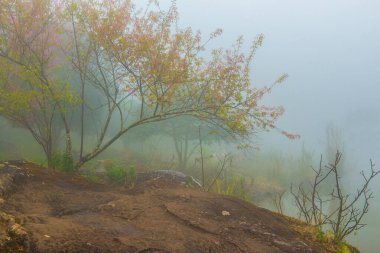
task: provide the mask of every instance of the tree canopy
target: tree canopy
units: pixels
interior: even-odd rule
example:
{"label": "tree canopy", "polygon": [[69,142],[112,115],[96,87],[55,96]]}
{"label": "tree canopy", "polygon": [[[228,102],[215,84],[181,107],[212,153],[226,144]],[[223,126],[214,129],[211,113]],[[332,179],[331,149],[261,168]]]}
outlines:
{"label": "tree canopy", "polygon": [[[186,115],[214,125],[235,136],[248,137],[257,130],[275,128],[276,121],[284,111],[282,107],[271,107],[260,104],[261,99],[276,85],[284,81],[287,76],[283,75],[270,86],[257,87],[251,83],[251,64],[257,49],[262,45],[264,35],[258,35],[247,52],[243,51],[243,39],[239,37],[232,48],[207,49],[208,42],[221,35],[222,29],[217,30],[204,39],[200,32],[178,27],[178,14],[175,2],[165,12],[152,0],[145,9],[138,8],[130,0],[90,0],[70,1],[48,0],[2,0],[0,7],[0,115],[28,130],[43,148],[49,162],[59,146],[60,132],[64,133],[66,157],[78,168],[101,153],[132,128],[149,123]],[[73,113],[79,114],[79,144],[73,147],[72,134],[77,124],[70,119]],[[94,124],[98,128],[96,142],[86,137],[86,129]],[[100,98],[97,105],[88,103],[90,90]],[[110,123],[117,121],[119,128],[110,130]],[[74,155],[73,149],[79,151]]]}

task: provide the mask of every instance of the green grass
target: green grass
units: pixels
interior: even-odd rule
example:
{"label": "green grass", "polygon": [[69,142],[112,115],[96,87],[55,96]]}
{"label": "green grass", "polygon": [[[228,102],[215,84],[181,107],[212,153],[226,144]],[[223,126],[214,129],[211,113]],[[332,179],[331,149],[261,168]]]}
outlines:
{"label": "green grass", "polygon": [[114,184],[120,185],[124,184],[130,188],[134,188],[136,183],[137,177],[137,173],[135,167],[132,166],[128,168],[117,165],[112,164],[112,166],[108,166],[106,169],[106,174],[108,181]]}
{"label": "green grass", "polygon": [[73,171],[74,167],[74,162],[71,156],[65,152],[57,152],[53,154],[52,159],[52,167],[61,171],[69,172]]}

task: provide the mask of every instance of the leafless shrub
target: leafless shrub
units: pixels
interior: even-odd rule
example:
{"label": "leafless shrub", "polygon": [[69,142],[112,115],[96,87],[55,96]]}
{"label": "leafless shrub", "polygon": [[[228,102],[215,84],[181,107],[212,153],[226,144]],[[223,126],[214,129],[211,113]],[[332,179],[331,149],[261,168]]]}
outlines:
{"label": "leafless shrub", "polygon": [[[350,194],[344,192],[340,174],[339,165],[343,154],[337,150],[335,157],[334,162],[323,166],[323,160],[321,156],[318,170],[312,168],[315,173],[314,179],[309,188],[305,188],[301,183],[296,190],[292,186],[290,191],[294,199],[299,212],[299,218],[304,219],[307,223],[321,226],[327,224],[334,234],[335,240],[340,241],[350,234],[359,230],[366,225],[362,219],[369,210],[369,201],[373,198],[373,194],[369,187],[369,185],[373,178],[380,173],[380,171],[375,170],[375,165],[370,159],[370,174],[366,175],[363,171],[360,173],[363,179],[362,185],[356,190],[355,194]],[[322,194],[321,189],[328,178],[332,178],[334,183],[331,191],[327,194]]]}
{"label": "leafless shrub", "polygon": [[272,196],[272,200],[274,204],[274,206],[277,212],[281,214],[284,214],[283,202],[283,198],[286,192],[287,191],[283,190],[279,192],[274,192],[276,193]]}
{"label": "leafless shrub", "polygon": [[223,172],[227,172],[225,171],[232,166],[232,156],[229,152],[228,154],[224,154],[224,156],[222,157],[218,157],[218,163],[217,168],[219,169],[217,174],[211,182],[209,186],[208,185],[208,190],[209,192],[214,185],[217,179],[220,178]]}

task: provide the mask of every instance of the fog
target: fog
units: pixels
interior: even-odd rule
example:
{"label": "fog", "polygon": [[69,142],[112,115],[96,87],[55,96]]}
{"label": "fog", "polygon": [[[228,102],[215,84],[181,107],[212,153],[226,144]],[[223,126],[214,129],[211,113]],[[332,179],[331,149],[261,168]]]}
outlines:
{"label": "fog", "polygon": [[[360,170],[369,170],[369,158],[377,164],[376,168],[380,168],[380,42],[380,2],[373,0],[353,1],[355,0],[335,1],[268,0],[264,1],[252,0],[190,0],[178,0],[177,5],[180,17],[179,26],[190,26],[206,35],[218,28],[223,28],[223,35],[210,43],[208,47],[230,47],[239,36],[243,35],[247,46],[259,34],[265,34],[264,45],[258,50],[253,63],[252,72],[253,85],[258,86],[270,85],[283,73],[289,74],[289,78],[283,83],[277,86],[273,90],[264,100],[265,104],[285,107],[285,112],[277,124],[278,128],[300,135],[300,139],[290,140],[278,131],[262,132],[252,137],[255,144],[258,148],[243,155],[230,146],[216,144],[210,140],[208,155],[233,151],[236,156],[245,158],[240,169],[250,170],[252,177],[269,177],[267,173],[276,176],[277,171],[263,172],[262,169],[273,166],[267,163],[274,157],[282,157],[278,161],[281,168],[288,170],[280,186],[286,188],[293,182],[292,178],[302,171],[307,175],[309,166],[316,166],[320,155],[327,156],[326,151],[327,144],[326,132],[329,127],[339,132],[338,148],[342,149],[345,161],[345,172],[344,179],[347,184],[353,186],[361,184]],[[174,155],[176,150],[172,143],[171,136],[165,136],[164,131],[159,135],[151,138],[145,132],[140,136],[129,133],[103,153],[100,159],[116,157],[127,150],[134,154],[140,154],[142,160],[149,156],[151,167],[157,160],[166,161],[167,168],[175,169],[178,164]],[[380,177],[371,182],[374,195],[367,218],[368,226],[360,230],[357,235],[348,237],[348,241],[365,253],[376,252],[380,247],[378,238],[380,207]],[[17,155],[27,153],[30,157],[42,152],[37,145],[32,144],[34,140],[21,130],[1,121],[0,137],[10,143],[16,143]],[[307,168],[295,168],[293,162],[305,149],[311,157],[304,165]],[[200,164],[189,158],[187,172]],[[124,138],[134,138],[136,144],[124,144]],[[159,1],[162,8],[167,8],[171,1]],[[150,132],[166,125],[159,125],[144,130]],[[290,207],[290,199],[285,206],[289,213],[295,212]],[[202,175],[198,172],[192,172],[198,180]],[[197,143],[196,135],[191,144]],[[129,156],[125,159],[138,159]],[[355,191],[356,187],[348,190]]]}
{"label": "fog", "polygon": [[[326,140],[325,135],[326,127],[331,123],[341,130],[347,158],[353,166],[350,167],[357,173],[350,174],[354,183],[360,169],[368,169],[369,157],[379,164],[380,156],[380,80],[378,76],[380,72],[380,12],[380,1],[364,1],[298,1],[290,0],[282,1],[270,0],[266,1],[244,0],[229,1],[225,0],[206,1],[195,0],[191,1],[179,1],[178,6],[182,24],[187,24],[206,32],[222,26],[225,35],[217,42],[225,46],[230,45],[236,36],[243,35],[247,41],[252,40],[257,33],[265,34],[264,46],[259,50],[254,62],[253,77],[255,85],[267,85],[283,72],[289,73],[290,78],[281,86],[276,88],[267,99],[268,103],[285,106],[286,112],[277,125],[282,128],[300,134],[302,139],[291,142],[275,132],[258,136],[262,152],[274,149],[284,153],[299,152],[303,144],[315,156],[325,151]],[[370,215],[371,223],[350,240],[364,252],[376,252],[380,247],[377,237],[379,226],[377,219],[380,212],[379,198],[380,197],[379,177],[374,184],[375,200],[371,206]]]}
{"label": "fog", "polygon": [[[182,24],[188,24],[207,32],[222,26],[224,30],[223,38],[217,41],[225,46],[229,46],[237,36],[244,35],[246,41],[252,40],[258,33],[263,33],[265,37],[264,45],[259,51],[254,62],[253,75],[255,85],[264,85],[273,82],[279,74],[286,72],[291,76],[284,85],[275,89],[268,99],[271,103],[284,105],[287,114],[280,120],[281,127],[301,134],[303,141],[312,144],[318,144],[326,126],[330,121],[351,131],[360,127],[356,125],[370,119],[356,119],[354,115],[363,115],[363,111],[368,111],[368,118],[372,118],[371,129],[376,129],[378,125],[380,103],[378,96],[380,81],[377,77],[380,68],[378,62],[380,51],[379,45],[380,39],[380,15],[378,11],[380,4],[376,1],[263,1],[241,1],[209,1],[206,7],[202,1],[180,1],[178,5]],[[372,132],[369,128],[366,132]]]}

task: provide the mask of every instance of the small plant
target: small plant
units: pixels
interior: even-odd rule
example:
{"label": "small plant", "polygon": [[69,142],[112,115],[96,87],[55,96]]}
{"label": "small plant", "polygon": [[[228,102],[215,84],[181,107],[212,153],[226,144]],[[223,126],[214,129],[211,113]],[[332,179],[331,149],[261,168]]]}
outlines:
{"label": "small plant", "polygon": [[320,226],[319,225],[316,236],[316,240],[321,243],[324,243],[326,241],[325,234]]}
{"label": "small plant", "polygon": [[137,179],[137,175],[135,167],[132,166],[128,169],[125,180],[126,185],[130,188],[134,188],[136,184]]}
{"label": "small plant", "polygon": [[73,171],[74,166],[74,162],[73,161],[72,156],[65,151],[66,152],[57,152],[52,155],[51,166],[55,169],[68,172]]}
{"label": "small plant", "polygon": [[51,165],[53,169],[60,169],[61,165],[61,158],[62,158],[60,153],[58,152],[54,153],[53,154],[51,160]]}
{"label": "small plant", "polygon": [[341,245],[339,250],[338,253],[351,253],[351,252],[348,246],[344,243],[341,244],[343,245]]}
{"label": "small plant", "polygon": [[332,230],[328,230],[324,233],[322,226],[318,226],[318,228],[315,235],[316,241],[322,244],[329,245],[329,247],[333,247],[335,252],[340,253],[358,253],[358,251],[351,247],[344,241],[343,240],[337,241],[335,238],[334,233]]}
{"label": "small plant", "polygon": [[63,171],[73,171],[74,169],[74,162],[72,157],[71,154],[70,154],[66,151],[65,151],[62,156],[62,160],[61,165],[63,167],[61,167]]}
{"label": "small plant", "polygon": [[107,168],[106,175],[108,179],[111,183],[118,184],[123,184],[125,180],[127,172],[125,168],[118,166],[114,165],[113,167]]}

